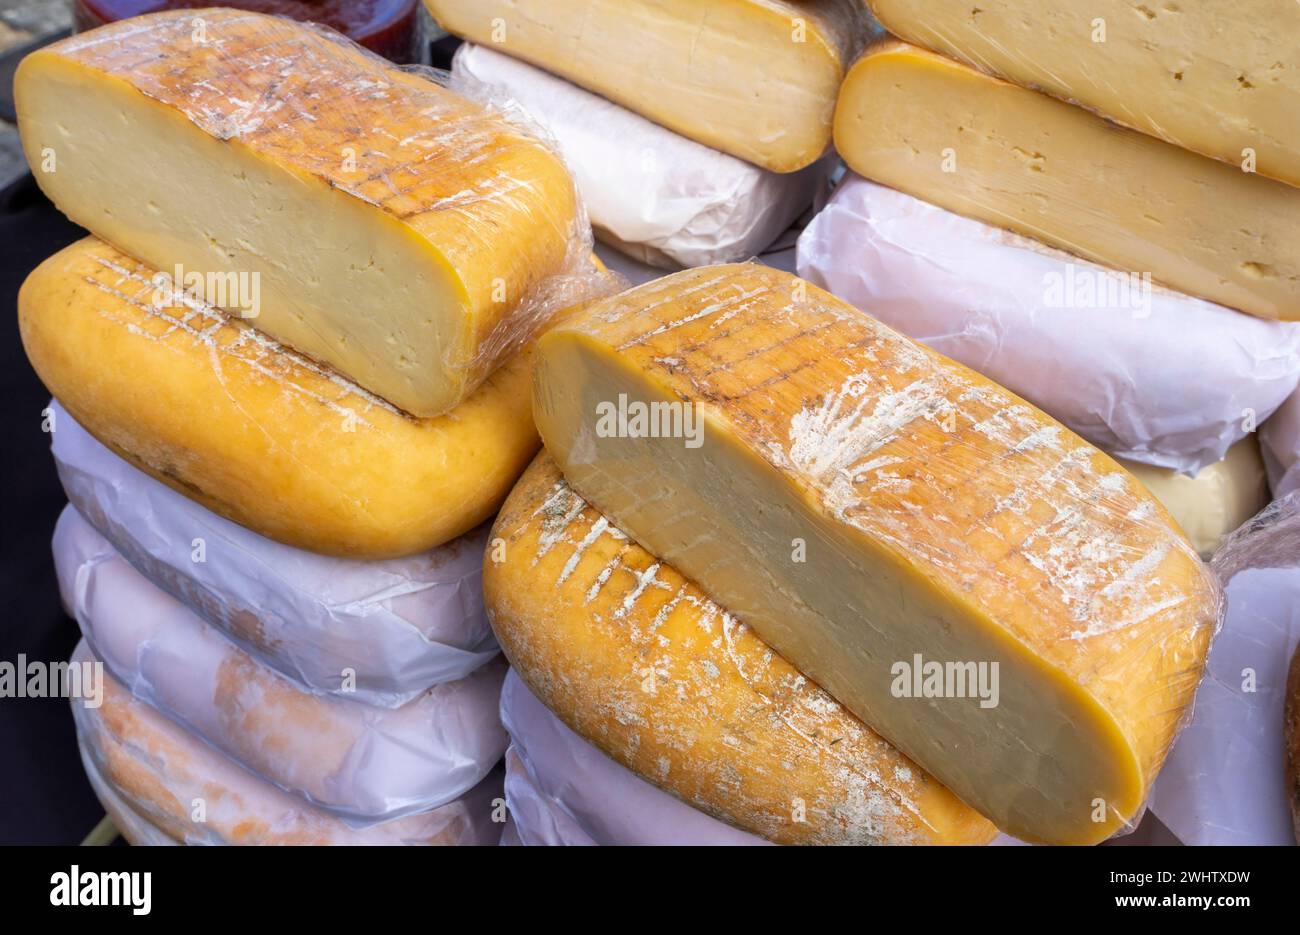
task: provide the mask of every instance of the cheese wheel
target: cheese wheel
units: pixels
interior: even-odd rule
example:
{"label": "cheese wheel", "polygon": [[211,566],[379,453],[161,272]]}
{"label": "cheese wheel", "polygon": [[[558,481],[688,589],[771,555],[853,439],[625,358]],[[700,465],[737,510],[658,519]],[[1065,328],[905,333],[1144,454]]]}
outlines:
{"label": "cheese wheel", "polygon": [[890,41],[873,46],[855,63],[845,79],[835,115],[835,145],[850,167],[860,174],[963,215],[1023,234],[1103,265],[1149,277],[1176,290],[1265,318],[1300,320],[1300,190],[1193,153],[1137,132],[1119,128],[1090,112],[904,43]]}
{"label": "cheese wheel", "polygon": [[173,278],[178,287],[254,319],[261,331],[330,366],[413,416],[434,416],[454,408],[542,318],[546,280],[581,269],[591,246],[571,179],[556,153],[500,116],[412,72],[402,71],[325,28],[228,9],[180,10],[141,16],[66,39],[26,56],[15,77],[15,99],[24,150],[43,190],[73,221]]}
{"label": "cheese wheel", "polygon": [[1121,459],[1116,460],[1131,473],[1165,506],[1202,558],[1209,559],[1227,535],[1247,521],[1270,502],[1268,482],[1258,443],[1254,435],[1248,435],[1230,448],[1224,459],[1208,466],[1192,477],[1173,470]]}
{"label": "cheese wheel", "polygon": [[90,237],[54,255],[31,273],[19,293],[19,326],[28,357],[43,382],[85,429],[135,466],[215,512],[272,539],[311,551],[362,559],[390,558],[425,551],[467,532],[492,515],[539,445],[527,403],[531,350],[515,356],[451,414],[415,420],[322,366],[288,350],[247,325],[197,301],[176,308],[155,302],[152,269]]}
{"label": "cheese wheel", "polygon": [[523,476],[497,519],[484,571],[485,599],[499,641],[523,683],[574,731],[630,770],[711,816],[779,843],[822,844],[984,843],[995,834],[991,826],[813,684],[687,580],[629,540],[571,490],[545,452]]}
{"label": "cheese wheel", "polygon": [[[97,708],[78,698],[72,704],[83,755],[91,761],[97,773],[134,811],[168,837],[189,844],[236,845],[477,845],[495,843],[500,828],[490,820],[491,799],[500,795],[500,777],[494,774],[461,799],[429,811],[363,827],[355,827],[252,775],[136,698],[110,676],[104,678],[102,700]],[[73,657],[74,662],[96,661],[83,642]]]}
{"label": "cheese wheel", "polygon": [[695,141],[775,172],[793,172],[814,162],[830,145],[831,116],[842,76],[865,40],[868,20],[861,0],[713,0],[705,7],[693,0],[424,0],[432,16],[449,32],[524,60],[566,78]]}
{"label": "cheese wheel", "polygon": [[1196,0],[1192,3],[1134,4],[1129,0],[1093,0],[1085,6],[1071,0],[989,0],[974,6],[964,0],[867,0],[870,9],[891,33],[1020,83],[1087,107],[1111,119],[1185,148],[1238,165],[1253,152],[1261,174],[1300,185],[1300,129],[1294,117],[1300,106],[1300,73],[1287,65],[1300,24],[1300,7],[1292,0]]}
{"label": "cheese wheel", "polygon": [[672,275],[595,304],[540,339],[533,412],[545,443],[574,489],[650,552],[695,582],[803,672],[1004,831],[1031,842],[1099,842],[1135,818],[1190,702],[1220,613],[1218,585],[1158,502],[1115,462],[1027,403],[968,369],[911,341],[822,290],[776,270],[752,264],[704,268]]}

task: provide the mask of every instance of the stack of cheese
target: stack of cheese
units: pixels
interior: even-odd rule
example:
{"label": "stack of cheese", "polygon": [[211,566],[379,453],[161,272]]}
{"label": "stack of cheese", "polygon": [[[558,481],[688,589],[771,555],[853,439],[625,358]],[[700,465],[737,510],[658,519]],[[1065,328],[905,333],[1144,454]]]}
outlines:
{"label": "stack of cheese", "polygon": [[[483,579],[490,620],[519,681],[569,729],[634,775],[597,766],[581,755],[560,766],[548,748],[574,742],[512,686],[502,703],[513,741],[507,792],[519,840],[661,840],[674,833],[733,843],[742,837],[683,810],[682,804],[753,836],[776,842],[987,843],[998,829],[1028,841],[1095,843],[1128,826],[1140,810],[1192,699],[1221,610],[1218,584],[1160,504],[1118,464],[1037,409],[981,376],[911,341],[820,289],[779,271],[753,264],[686,271],[594,303],[540,338],[533,411],[546,449],[523,477],[497,519]],[[646,783],[681,800],[667,805]]]}
{"label": "stack of cheese", "polygon": [[599,238],[640,261],[667,269],[744,259],[765,251],[812,203],[830,175],[831,116],[844,72],[865,41],[869,19],[860,0],[725,0],[701,4],[693,0],[518,2],[511,0],[425,0],[432,15],[448,31],[469,40],[456,55],[452,74],[494,87],[520,102],[561,143]]}
{"label": "stack of cheese", "polygon": [[18,304],[23,341],[35,369],[59,401],[48,413],[59,471],[73,505],[60,520],[54,547],[64,601],[86,636],[79,656],[102,661],[113,678],[101,706],[74,704],[87,771],[106,808],[134,840],[204,843],[484,843],[500,834],[488,813],[506,740],[496,711],[504,668],[483,616],[479,581],[484,528],[539,445],[529,411],[530,341],[558,309],[605,286],[590,265],[590,238],[570,176],[553,150],[495,110],[372,57],[333,33],[275,18],[217,9],[145,16],[68,39],[27,57],[15,81],[20,127],[28,158],[43,188],[63,211],[95,234],[48,259],[26,281]]}
{"label": "stack of cheese", "polygon": [[1094,443],[1126,461],[1170,507],[1204,555],[1269,499],[1254,431],[1300,384],[1300,278],[1300,140],[1295,121],[1300,85],[1285,62],[1300,15],[1295,3],[1271,0],[1247,10],[1220,2],[1145,7],[1113,1],[1081,7],[1066,0],[999,0],[974,7],[945,0],[868,0],[883,26],[905,40],[876,43],[849,69],[833,122],[836,146],[853,173],[800,241],[799,272],[872,314],[1028,397]]}

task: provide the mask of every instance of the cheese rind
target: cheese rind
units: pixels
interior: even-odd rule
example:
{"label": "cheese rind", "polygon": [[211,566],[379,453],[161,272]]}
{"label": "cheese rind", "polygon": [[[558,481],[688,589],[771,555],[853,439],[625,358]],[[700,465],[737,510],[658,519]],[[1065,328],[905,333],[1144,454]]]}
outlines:
{"label": "cheese rind", "polygon": [[[533,407],[542,439],[575,489],[644,547],[694,581],[812,679],[1003,830],[1026,840],[1085,843],[1102,840],[1136,815],[1191,699],[1220,613],[1218,586],[1160,505],[1113,461],[1028,404],[978,375],[910,341],[823,291],[779,271],[748,265],[685,271],[606,300],[541,338]],[[700,419],[704,433],[655,432],[633,412],[667,412],[654,404],[678,404],[680,420]],[[932,663],[946,676],[938,701],[920,676]],[[616,404],[630,415],[622,425],[608,418]],[[958,674],[987,681],[985,688],[955,682]],[[990,689],[996,662],[1000,689]]]}
{"label": "cheese rind", "polygon": [[485,596],[494,628],[508,658],[527,686],[573,730],[643,778],[710,815],[779,843],[865,844],[986,843],[994,834],[991,826],[813,684],[687,580],[629,540],[571,490],[544,452],[523,476],[498,517],[492,537],[502,542],[499,562],[490,549],[484,570]]}
{"label": "cheese rind", "polygon": [[855,172],[961,214],[1028,236],[1106,266],[1147,275],[1168,287],[1261,317],[1300,320],[1300,189],[1252,174],[1112,124],[1078,107],[997,79],[933,53],[897,42],[884,42],[869,49],[848,72],[837,106],[834,129],[837,149]]}
{"label": "cheese rind", "polygon": [[1228,534],[1239,527],[1270,502],[1270,493],[1265,469],[1256,436],[1248,435],[1229,449],[1224,459],[1208,466],[1192,477],[1173,470],[1121,459],[1117,461],[1138,479],[1168,510],[1202,558],[1209,560]]}
{"label": "cheese rind", "polygon": [[1294,116],[1300,107],[1300,74],[1291,61],[1294,37],[1300,33],[1300,7],[1292,0],[1256,0],[1245,5],[1234,0],[1198,0],[1191,4],[1135,5],[1129,0],[1095,0],[1084,7],[1071,0],[990,0],[975,7],[960,0],[866,0],[874,15],[895,35],[1024,85],[1088,107],[1115,121],[1194,151],[1238,165],[1253,150],[1260,174],[1300,186],[1300,129]]}
{"label": "cheese rind", "polygon": [[26,352],[39,377],[84,429],[137,467],[213,511],[270,538],[311,551],[369,560],[421,553],[465,533],[492,515],[539,445],[527,403],[532,350],[521,351],[449,415],[415,420],[332,372],[289,351],[252,328],[198,302],[163,308],[154,302],[153,270],[98,240],[87,237],[49,258],[29,276],[19,293],[19,326]]}
{"label": "cheese rind", "polygon": [[868,23],[861,0],[715,0],[706,5],[686,0],[424,0],[432,16],[449,32],[527,61],[594,91],[684,136],[776,172],[792,172],[811,164],[828,149],[834,101],[845,71],[865,38]]}
{"label": "cheese rind", "polygon": [[590,241],[567,170],[554,152],[503,117],[418,75],[401,71],[328,31],[273,17],[220,9],[153,14],[81,34],[28,55],[16,74],[15,95],[25,153],[45,193],[78,224],[174,278],[179,267],[183,287],[223,308],[253,317],[260,330],[330,366],[414,416],[441,415],[461,401],[540,324],[557,291],[569,305],[583,286]]}

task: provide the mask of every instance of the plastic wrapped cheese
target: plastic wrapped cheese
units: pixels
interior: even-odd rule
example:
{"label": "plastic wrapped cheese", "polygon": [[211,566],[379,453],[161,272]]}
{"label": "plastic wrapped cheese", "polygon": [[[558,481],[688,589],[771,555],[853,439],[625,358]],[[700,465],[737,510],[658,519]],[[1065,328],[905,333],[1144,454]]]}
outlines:
{"label": "plastic wrapped cheese", "polygon": [[[116,798],[105,802],[107,811],[119,800],[166,838],[192,845],[478,845],[496,843],[501,827],[492,820],[493,801],[501,795],[501,777],[495,771],[462,798],[431,810],[364,827],[354,826],[256,777],[136,698],[110,677],[105,679],[102,705],[91,708],[77,699],[72,702],[79,743],[93,784],[103,784]],[[93,655],[83,641],[73,655],[75,661],[93,661]]]}
{"label": "plastic wrapped cheese", "polygon": [[1085,438],[1116,456],[1192,474],[1224,458],[1230,446],[1265,420],[1300,385],[1300,324],[1266,321],[1150,285],[850,174],[799,238],[798,273],[912,337],[977,370],[1039,406]]}
{"label": "plastic wrapped cheese", "polygon": [[694,0],[424,0],[437,23],[450,32],[480,44],[489,44],[573,81],[691,139],[774,171],[792,173],[823,156],[830,143],[830,120],[843,74],[866,39],[870,19],[861,0],[711,0],[706,9]]}
{"label": "plastic wrapped cheese", "polygon": [[345,673],[350,674],[347,697],[369,704],[395,708],[437,684],[464,678],[499,652],[483,610],[481,587],[482,555],[489,527],[484,526],[439,548],[407,558],[365,562],[318,555],[275,542],[219,516],[140,471],[104,447],[55,402],[50,407],[53,455],[66,494],[79,511],[139,572],[258,659],[312,692],[340,694]]}
{"label": "plastic wrapped cheese", "polygon": [[86,744],[79,739],[78,745],[83,767],[92,790],[120,835],[132,846],[179,846],[181,842],[169,835],[134,808],[102,774]]}
{"label": "plastic wrapped cheese", "polygon": [[375,820],[426,810],[453,800],[481,781],[498,761],[507,743],[497,712],[504,663],[490,663],[464,679],[434,687],[400,709],[373,708],[356,701],[307,694],[251,658],[169,596],[150,585],[72,508],[66,509],[55,529],[54,554],[62,598],[97,656],[127,689],[256,773],[330,811],[357,820]]}
{"label": "plastic wrapped cheese", "polygon": [[1263,425],[1260,430],[1260,441],[1263,458],[1267,468],[1274,495],[1280,498],[1300,489],[1300,391],[1285,401]]}
{"label": "plastic wrapped cheese", "polygon": [[474,102],[419,73],[400,69],[325,28],[232,9],[157,12],[74,36],[26,56],[15,78],[14,95],[25,152],[43,190],[74,221],[171,278],[158,288],[184,292],[254,320],[258,328],[415,416],[430,417],[451,411],[557,311],[602,288],[589,261],[591,235],[572,180],[554,147],[508,103]]}
{"label": "plastic wrapped cheese", "polygon": [[19,325],[26,354],[45,385],[89,432],[134,465],[219,514],[278,541],[316,552],[368,560],[423,553],[474,529],[493,514],[539,445],[528,402],[532,351],[528,347],[499,367],[471,397],[445,416],[415,420],[351,382],[211,306],[192,300],[180,309],[159,304],[152,281],[155,271],[100,240],[86,237],[49,258],[30,274],[19,293]]}
{"label": "plastic wrapped cheese", "polygon": [[516,835],[525,845],[762,845],[770,842],[715,819],[637,776],[574,733],[536,698],[513,670],[507,674],[501,697],[501,716],[512,741],[506,757],[505,793]]}
{"label": "plastic wrapped cheese", "polygon": [[772,244],[813,201],[830,176],[834,161],[827,157],[795,173],[779,175],[686,138],[608,100],[531,65],[487,47],[466,43],[456,53],[451,74],[460,81],[477,80],[517,102],[548,129],[562,148],[598,237],[645,262],[669,269],[748,259]]}
{"label": "plastic wrapped cheese", "polygon": [[1206,676],[1197,694],[1194,716],[1174,747],[1152,794],[1150,808],[1186,845],[1274,845],[1294,843],[1290,791],[1286,778],[1283,718],[1289,663],[1300,642],[1300,495],[1299,491],[1273,503],[1234,533],[1215,556],[1214,568],[1226,584],[1227,611],[1222,629],[1211,650]]}

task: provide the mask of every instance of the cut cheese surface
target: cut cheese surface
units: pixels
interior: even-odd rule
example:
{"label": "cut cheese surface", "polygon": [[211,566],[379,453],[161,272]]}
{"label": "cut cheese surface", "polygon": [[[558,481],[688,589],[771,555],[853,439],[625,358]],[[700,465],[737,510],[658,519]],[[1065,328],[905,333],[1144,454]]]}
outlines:
{"label": "cut cheese surface", "polygon": [[495,630],[515,670],[533,692],[569,726],[620,763],[707,814],[779,843],[864,844],[986,844],[994,828],[811,682],[686,579],[627,538],[569,488],[552,459],[543,452],[524,475],[499,516],[492,535],[503,543],[500,561],[485,561],[485,593]]}
{"label": "cut cheese surface", "polygon": [[1176,290],[1266,318],[1300,320],[1300,189],[1200,156],[1141,133],[1121,128],[1087,111],[901,42],[874,45],[849,70],[834,118],[836,147],[849,165],[860,174],[960,214],[1016,232],[1118,270],[1146,275]]}
{"label": "cut cheese surface", "polygon": [[573,184],[559,158],[537,140],[496,114],[415,74],[402,72],[329,32],[275,17],[217,9],[153,14],[74,36],[27,56],[14,82],[24,151],[43,189],[61,210],[91,232],[178,280],[178,287],[253,320],[262,331],[335,369],[413,416],[438,415],[456,405],[530,332],[558,278],[585,264],[590,238],[581,227]]}
{"label": "cut cheese surface", "polygon": [[1265,467],[1255,435],[1248,435],[1229,449],[1224,459],[1208,466],[1192,477],[1173,470],[1122,459],[1118,462],[1137,478],[1165,506],[1201,556],[1208,560],[1225,537],[1265,507],[1271,501]]}
{"label": "cut cheese surface", "polygon": [[1083,843],[1101,841],[1136,815],[1193,694],[1220,611],[1218,586],[1161,506],[1116,463],[1022,400],[977,374],[914,343],[832,296],[790,275],[752,264],[680,272],[595,304],[540,339],[533,412],[544,441],[575,490],[642,546],[695,582],[793,664],[1001,829],[1025,840]]}
{"label": "cut cheese surface", "polygon": [[536,0],[424,0],[433,17],[449,32],[530,62],[604,96],[690,139],[776,172],[791,172],[813,163],[830,145],[831,117],[842,76],[866,37],[867,19],[861,0],[711,0]]}
{"label": "cut cheese surface", "polygon": [[1128,0],[1094,0],[1086,5],[1070,0],[989,0],[976,5],[960,0],[866,0],[873,12],[891,33],[1022,84],[1086,106],[1111,119],[1189,149],[1239,165],[1249,149],[1255,153],[1259,173],[1300,185],[1300,72],[1294,60],[1295,37],[1300,33],[1300,6],[1292,0],[1197,0],[1193,2],[1136,4]]}
{"label": "cut cheese surface", "polygon": [[253,328],[197,301],[176,307],[157,304],[151,269],[95,238],[86,238],[53,255],[31,274],[19,294],[19,323],[24,347],[37,374],[83,428],[135,466],[215,512],[275,540],[315,552],[368,559],[409,555],[448,542],[491,517],[539,445],[529,409],[530,349],[516,354],[451,414],[416,420],[316,363],[291,352]]}

